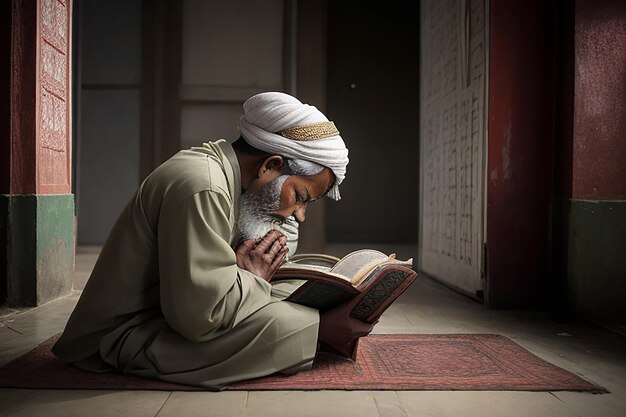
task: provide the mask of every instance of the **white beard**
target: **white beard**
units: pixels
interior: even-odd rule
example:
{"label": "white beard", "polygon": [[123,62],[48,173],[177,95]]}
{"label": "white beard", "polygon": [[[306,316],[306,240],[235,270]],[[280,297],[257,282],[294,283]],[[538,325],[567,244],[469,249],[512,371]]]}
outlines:
{"label": "white beard", "polygon": [[280,195],[282,187],[289,175],[281,175],[255,192],[244,192],[241,197],[240,214],[238,223],[238,227],[244,240],[263,238],[269,231],[278,229],[284,221],[271,213],[280,208]]}

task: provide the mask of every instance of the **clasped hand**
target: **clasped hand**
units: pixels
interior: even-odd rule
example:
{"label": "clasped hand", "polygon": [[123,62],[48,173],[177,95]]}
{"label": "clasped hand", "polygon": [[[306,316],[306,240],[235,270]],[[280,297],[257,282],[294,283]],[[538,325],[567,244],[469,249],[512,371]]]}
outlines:
{"label": "clasped hand", "polygon": [[235,252],[237,264],[240,268],[244,269],[268,281],[272,278],[276,271],[282,264],[285,260],[288,250],[286,246],[288,240],[280,231],[272,230],[265,235],[262,239],[254,239],[244,240],[237,248]]}

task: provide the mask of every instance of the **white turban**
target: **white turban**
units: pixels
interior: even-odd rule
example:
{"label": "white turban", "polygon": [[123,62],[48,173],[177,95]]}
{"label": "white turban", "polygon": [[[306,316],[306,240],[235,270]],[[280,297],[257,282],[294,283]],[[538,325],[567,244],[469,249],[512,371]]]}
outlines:
{"label": "white turban", "polygon": [[[340,198],[338,186],[345,178],[348,161],[348,151],[343,140],[334,126],[316,107],[301,103],[299,100],[287,94],[278,92],[265,92],[251,97],[243,104],[244,114],[240,119],[239,129],[242,136],[249,144],[258,149],[272,154],[276,154],[289,158],[307,160],[329,168],[333,171],[336,178],[334,185],[327,195],[337,200]],[[296,139],[291,134],[285,132],[294,132],[307,137]]]}

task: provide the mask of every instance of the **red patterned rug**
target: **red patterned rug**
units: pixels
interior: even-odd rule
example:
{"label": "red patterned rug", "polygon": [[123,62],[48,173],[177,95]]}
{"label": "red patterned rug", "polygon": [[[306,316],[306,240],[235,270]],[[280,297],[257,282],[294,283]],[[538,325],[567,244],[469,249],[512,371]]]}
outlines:
{"label": "red patterned rug", "polygon": [[[361,339],[356,363],[330,355],[319,355],[312,370],[288,376],[276,375],[236,384],[229,386],[227,390],[472,390],[585,391],[604,394],[605,389],[586,381],[575,374],[553,365],[532,354],[508,338],[497,335],[472,334],[466,335],[388,335],[371,335]],[[163,390],[172,391],[197,390],[193,387],[115,374],[98,374],[82,371],[57,360],[49,350],[58,336],[55,336],[27,354],[0,368],[0,386],[16,388],[146,390]]]}

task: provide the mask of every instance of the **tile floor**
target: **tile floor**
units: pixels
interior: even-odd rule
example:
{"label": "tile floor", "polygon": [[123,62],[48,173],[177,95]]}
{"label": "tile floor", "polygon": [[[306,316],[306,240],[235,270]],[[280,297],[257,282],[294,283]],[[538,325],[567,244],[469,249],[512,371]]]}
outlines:
{"label": "tile floor", "polygon": [[[544,392],[402,391],[225,392],[221,393],[205,392],[92,391],[0,389],[0,416],[147,416],[238,416],[252,417],[311,416],[409,417],[426,416],[508,416],[567,416],[626,417],[626,337],[585,323],[555,319],[545,313],[496,310],[491,310],[428,279],[420,278],[383,316],[375,329],[376,333],[494,333],[506,335],[539,356],[607,388],[612,393],[602,395],[568,392]],[[77,272],[76,289],[71,295],[31,310],[12,311],[7,309],[0,311],[0,365],[7,363],[62,330],[97,257],[98,248],[79,248],[77,256]],[[411,248],[398,249],[399,257],[411,257]],[[337,255],[350,248],[336,245],[334,251]]]}

